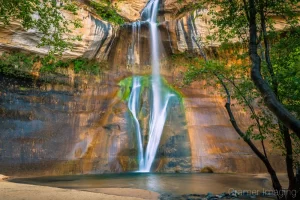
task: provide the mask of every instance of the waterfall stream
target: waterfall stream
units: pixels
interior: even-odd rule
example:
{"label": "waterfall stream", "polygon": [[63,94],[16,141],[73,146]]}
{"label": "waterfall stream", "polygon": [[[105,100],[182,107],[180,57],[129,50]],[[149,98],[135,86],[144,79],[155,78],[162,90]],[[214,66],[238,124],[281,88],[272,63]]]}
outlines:
{"label": "waterfall stream", "polygon": [[[152,72],[151,85],[150,112],[148,140],[147,142],[146,149],[143,148],[143,143],[141,127],[138,120],[138,112],[140,103],[141,87],[141,79],[137,76],[133,77],[131,93],[128,102],[128,107],[133,117],[137,139],[139,171],[142,172],[149,172],[154,161],[163,131],[167,115],[167,108],[171,97],[176,96],[168,91],[163,89],[163,84],[160,75],[160,65],[159,46],[160,38],[158,34],[157,20],[157,16],[159,4],[159,0],[150,0],[142,12],[141,15],[142,22],[136,22],[132,23],[132,32],[133,36],[138,35],[138,51],[139,49],[139,31],[136,35],[136,31],[139,30],[142,23],[149,23],[151,46],[151,58]],[[135,38],[134,38],[131,45],[128,57],[131,60],[127,63],[134,64],[131,62],[135,60],[134,55]]]}
{"label": "waterfall stream", "polygon": [[140,99],[141,85],[141,81],[140,83],[141,78],[139,77],[134,77],[133,80],[133,84],[132,89],[128,102],[128,107],[132,114],[134,120],[136,135],[137,133],[138,149],[139,168],[140,169],[144,168],[143,148],[142,134],[140,125],[138,119],[138,112]]}

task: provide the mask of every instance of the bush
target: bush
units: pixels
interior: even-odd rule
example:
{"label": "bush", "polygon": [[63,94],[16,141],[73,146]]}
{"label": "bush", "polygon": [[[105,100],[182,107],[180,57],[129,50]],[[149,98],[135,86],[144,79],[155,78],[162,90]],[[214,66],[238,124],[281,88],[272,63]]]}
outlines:
{"label": "bush", "polygon": [[28,75],[29,74],[25,72],[29,72],[31,70],[34,63],[37,59],[37,56],[29,55],[22,53],[18,52],[10,54],[6,53],[4,53],[2,54],[0,60],[0,73],[7,75],[11,75],[21,77],[27,77]]}
{"label": "bush", "polygon": [[92,61],[82,58],[78,58],[80,59],[75,59],[72,61],[74,65],[74,71],[75,73],[84,72],[96,75],[100,73],[101,72],[100,65],[101,67],[101,63],[97,63],[96,61]]}
{"label": "bush", "polygon": [[106,63],[102,62],[93,61],[83,58],[78,58],[70,60],[56,60],[56,58],[52,56],[48,56],[42,57],[34,55],[26,54],[18,52],[13,53],[4,53],[0,58],[0,73],[8,75],[12,75],[17,77],[21,77],[26,76],[31,72],[35,63],[40,61],[42,65],[40,69],[40,73],[51,73],[55,72],[57,68],[67,68],[73,65],[74,67],[74,71],[76,74],[81,72],[95,75],[99,75],[102,69],[106,67]]}
{"label": "bush", "polygon": [[116,12],[116,8],[113,6],[112,6],[110,1],[107,1],[103,0],[98,2],[92,1],[90,3],[91,7],[95,10],[98,15],[103,19],[114,24],[116,24],[120,25],[124,23],[125,22],[122,16],[121,16]]}

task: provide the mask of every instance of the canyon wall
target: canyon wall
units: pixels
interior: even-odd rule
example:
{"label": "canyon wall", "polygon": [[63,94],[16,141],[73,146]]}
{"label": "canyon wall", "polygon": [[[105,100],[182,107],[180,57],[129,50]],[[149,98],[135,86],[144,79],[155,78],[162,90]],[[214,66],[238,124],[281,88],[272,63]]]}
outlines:
{"label": "canyon wall", "polygon": [[[127,104],[118,94],[122,88],[120,81],[133,75],[147,75],[151,74],[150,59],[150,38],[148,24],[142,24],[139,30],[134,28],[132,24],[126,23],[120,27],[107,23],[83,7],[77,16],[65,13],[68,18],[80,18],[84,26],[71,34],[82,34],[83,40],[74,43],[74,50],[63,53],[64,58],[84,57],[101,61],[108,61],[108,66],[99,76],[80,74],[75,74],[71,67],[67,69],[57,69],[55,73],[42,74],[37,78],[27,79],[0,74],[0,173],[12,175],[44,175],[117,172],[137,170],[137,161],[136,140],[132,120],[128,111]],[[159,14],[159,26],[161,41],[160,47],[162,63],[161,73],[170,86],[174,87],[183,97],[182,102],[178,101],[172,103],[157,156],[152,171],[169,172],[198,172],[208,167],[217,172],[244,172],[249,173],[266,172],[264,166],[232,128],[224,106],[224,100],[216,89],[205,87],[205,79],[182,88],[178,87],[184,70],[183,66],[176,66],[169,60],[171,55],[182,52],[203,53],[213,56],[217,55],[218,43],[206,41],[205,37],[212,32],[206,10],[198,10],[194,12],[179,13],[184,7],[196,1],[184,1],[166,0],[161,2]],[[16,21],[8,27],[0,29],[0,52],[24,51],[44,55],[48,48],[36,48],[40,37],[34,30],[24,31]],[[119,8],[118,12],[129,21],[137,21],[146,1],[123,0],[125,1],[113,1]],[[235,111],[240,124],[245,128],[251,119],[241,108],[236,107]],[[284,163],[274,162],[279,157],[277,152],[273,152],[269,145],[269,153],[276,170],[284,171]],[[147,123],[146,117],[140,122]]]}

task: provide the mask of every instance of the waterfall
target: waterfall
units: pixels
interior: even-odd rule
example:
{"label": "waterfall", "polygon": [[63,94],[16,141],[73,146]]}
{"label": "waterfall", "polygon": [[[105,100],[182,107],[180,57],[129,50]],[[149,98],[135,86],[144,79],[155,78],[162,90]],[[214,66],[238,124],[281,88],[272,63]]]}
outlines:
{"label": "waterfall", "polygon": [[[149,172],[155,158],[162,134],[167,116],[167,108],[171,97],[176,96],[169,91],[163,90],[163,86],[160,74],[159,39],[157,23],[156,24],[159,2],[159,0],[150,0],[144,9],[141,14],[142,22],[139,22],[139,26],[142,23],[148,23],[150,28],[151,50],[152,80],[151,78],[151,104],[149,126],[148,140],[145,152],[143,149],[142,133],[138,119],[137,114],[138,113],[141,89],[140,77],[133,77],[132,88],[128,103],[128,107],[132,114],[135,126],[137,136],[138,146],[139,172]],[[136,22],[132,24],[134,32],[136,30]]]}
{"label": "waterfall", "polygon": [[140,169],[144,168],[143,147],[142,134],[140,125],[138,119],[138,111],[140,102],[141,82],[141,77],[134,77],[133,79],[133,83],[131,93],[128,102],[128,107],[132,114],[134,120],[136,135],[137,133],[138,152],[139,165],[139,169]]}

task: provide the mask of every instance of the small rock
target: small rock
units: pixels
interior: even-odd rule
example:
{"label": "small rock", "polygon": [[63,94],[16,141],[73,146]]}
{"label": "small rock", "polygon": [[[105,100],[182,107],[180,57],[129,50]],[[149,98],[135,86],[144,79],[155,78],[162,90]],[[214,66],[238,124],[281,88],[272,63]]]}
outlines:
{"label": "small rock", "polygon": [[208,191],[207,196],[212,196],[214,194],[209,192]]}
{"label": "small rock", "polygon": [[230,195],[230,196],[234,197],[238,197],[238,194],[236,190],[235,190],[231,192]]}
{"label": "small rock", "polygon": [[229,194],[227,193],[223,193],[216,196],[220,197],[218,198],[223,198],[229,196]]}

